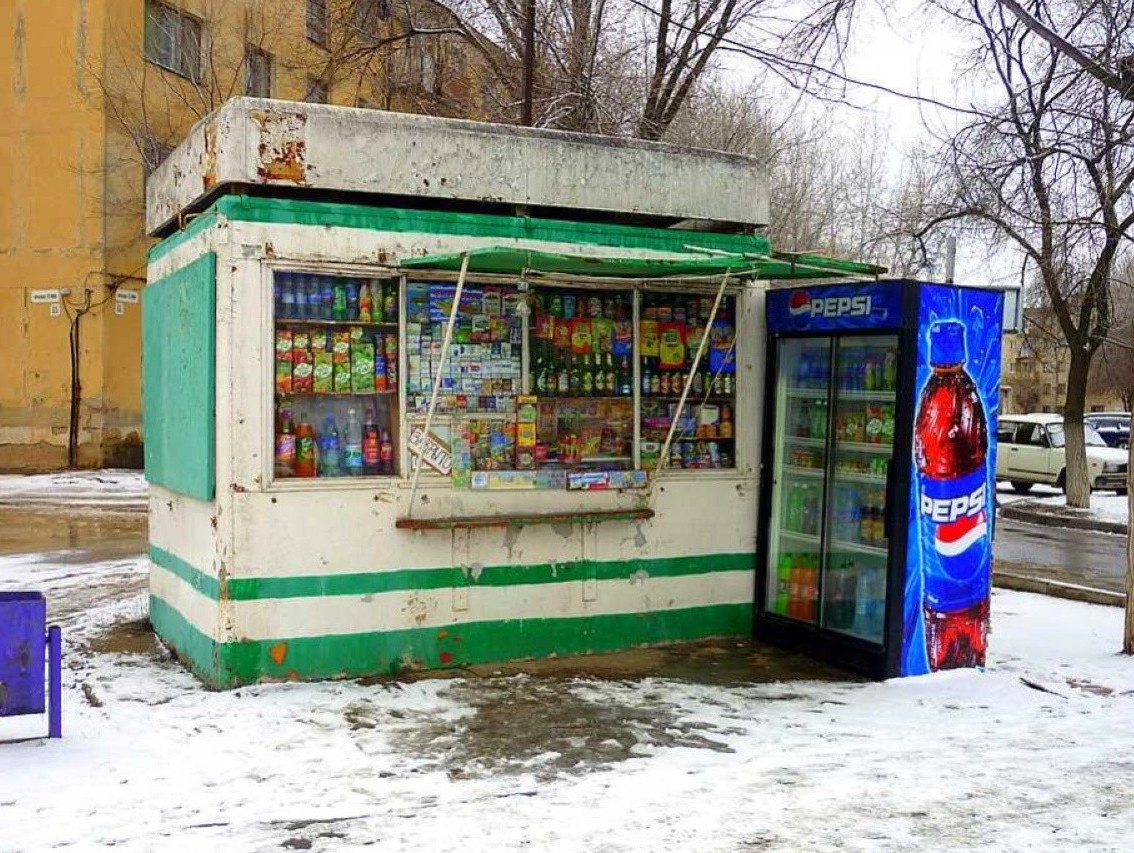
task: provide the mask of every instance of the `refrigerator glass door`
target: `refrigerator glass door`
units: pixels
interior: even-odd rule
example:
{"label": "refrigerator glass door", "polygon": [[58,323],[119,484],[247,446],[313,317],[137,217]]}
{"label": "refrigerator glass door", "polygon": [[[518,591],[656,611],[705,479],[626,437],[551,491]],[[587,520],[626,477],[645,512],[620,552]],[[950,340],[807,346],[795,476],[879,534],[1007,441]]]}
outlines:
{"label": "refrigerator glass door", "polygon": [[826,521],[827,537],[823,563],[821,626],[879,644],[883,643],[888,564],[888,543],[885,526],[887,473],[893,457],[898,355],[897,336],[849,336],[837,338],[834,400],[831,424],[830,490]]}
{"label": "refrigerator glass door", "polygon": [[829,390],[831,378],[831,340],[826,338],[780,340],[778,344],[776,390],[774,421],[776,433],[767,575],[766,608],[768,612],[804,622],[814,623],[818,620],[819,576],[826,487]]}

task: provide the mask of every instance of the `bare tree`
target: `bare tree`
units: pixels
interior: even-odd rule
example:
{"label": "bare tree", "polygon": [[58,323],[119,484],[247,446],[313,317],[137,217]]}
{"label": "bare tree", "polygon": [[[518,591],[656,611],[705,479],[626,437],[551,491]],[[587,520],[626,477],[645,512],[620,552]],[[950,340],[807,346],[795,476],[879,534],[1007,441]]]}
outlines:
{"label": "bare tree", "polygon": [[[1134,220],[1131,192],[1134,176],[1134,104],[1096,83],[1096,79],[1008,14],[993,0],[957,0],[957,18],[972,27],[982,41],[974,65],[991,70],[996,99],[980,109],[983,115],[967,124],[942,150],[940,162],[952,186],[952,197],[927,219],[930,227],[959,220],[982,225],[991,238],[1020,249],[1067,347],[1069,366],[1064,410],[1067,441],[1066,491],[1068,504],[1080,508],[1090,505],[1082,426],[1088,377],[1092,360],[1113,326],[1111,287],[1114,266],[1123,248],[1129,246]],[[1131,37],[1129,18],[1073,17],[1052,14],[1045,0],[1035,0],[1032,7],[1039,18],[1071,39],[1096,42],[1111,51],[1121,50]]]}

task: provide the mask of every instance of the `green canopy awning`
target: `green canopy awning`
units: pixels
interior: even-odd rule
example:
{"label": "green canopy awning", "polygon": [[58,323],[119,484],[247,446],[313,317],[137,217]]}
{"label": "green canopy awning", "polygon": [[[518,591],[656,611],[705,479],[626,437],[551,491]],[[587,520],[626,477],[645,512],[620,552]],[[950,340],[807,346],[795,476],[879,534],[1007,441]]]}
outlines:
{"label": "green canopy awning", "polygon": [[[533,274],[575,275],[580,277],[654,279],[720,276],[729,273],[734,277],[754,276],[765,280],[829,278],[847,275],[877,275],[887,272],[884,267],[810,254],[773,253],[769,256],[713,253],[702,255],[691,252],[686,257],[650,258],[558,253],[525,249],[513,246],[487,246],[467,251],[469,273],[512,275]],[[432,270],[456,272],[461,269],[462,253],[445,253],[405,259],[399,264],[403,269]]]}

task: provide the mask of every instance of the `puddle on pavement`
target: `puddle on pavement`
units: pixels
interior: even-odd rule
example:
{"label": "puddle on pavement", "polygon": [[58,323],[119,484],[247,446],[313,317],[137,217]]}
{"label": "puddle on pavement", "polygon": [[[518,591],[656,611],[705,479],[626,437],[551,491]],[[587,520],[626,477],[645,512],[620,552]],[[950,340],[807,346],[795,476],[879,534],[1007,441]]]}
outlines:
{"label": "puddle on pavement", "polygon": [[[738,686],[778,683],[784,688],[762,698],[772,701],[800,698],[790,687],[791,680],[855,681],[853,675],[813,660],[750,642],[711,640],[695,643],[606,654],[504,664],[491,667],[473,667],[449,674],[460,679],[452,684],[447,695],[473,712],[452,720],[414,711],[392,712],[364,702],[351,704],[343,716],[363,743],[370,729],[379,729],[391,738],[396,748],[422,758],[426,769],[442,768],[453,778],[532,774],[540,780],[592,772],[661,748],[680,747],[730,752],[726,737],[733,731],[708,722],[685,719],[664,697],[664,679],[716,686]],[[593,702],[587,697],[595,682],[615,682],[637,694],[625,704],[612,699],[609,690]],[[440,677],[445,673],[423,673],[421,677]]]}
{"label": "puddle on pavement", "polygon": [[76,564],[125,558],[145,554],[147,546],[147,517],[145,513],[96,511],[85,509],[41,508],[32,509],[0,507],[0,555],[52,553],[53,563]]}
{"label": "puddle on pavement", "polygon": [[141,619],[132,621],[116,623],[103,632],[92,637],[86,644],[92,652],[99,654],[117,654],[154,656],[165,657],[158,642],[148,619]]}

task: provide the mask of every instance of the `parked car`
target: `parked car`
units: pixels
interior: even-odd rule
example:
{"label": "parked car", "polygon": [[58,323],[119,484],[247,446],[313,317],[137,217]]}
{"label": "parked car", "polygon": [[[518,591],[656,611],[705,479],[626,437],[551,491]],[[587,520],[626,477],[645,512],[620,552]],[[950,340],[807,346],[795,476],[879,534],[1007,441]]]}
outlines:
{"label": "parked car", "polygon": [[[1001,415],[998,426],[997,480],[1007,480],[1017,492],[1028,492],[1036,483],[1047,484],[1066,490],[1065,441],[1062,415],[1056,414]],[[1109,447],[1092,426],[1084,425],[1088,473],[1088,479],[1093,490],[1113,490],[1120,495],[1127,492],[1127,451]]]}
{"label": "parked car", "polygon": [[1120,448],[1129,448],[1131,414],[1124,412],[1096,412],[1084,416],[1084,423],[1089,424],[1096,430],[1108,446]]}

